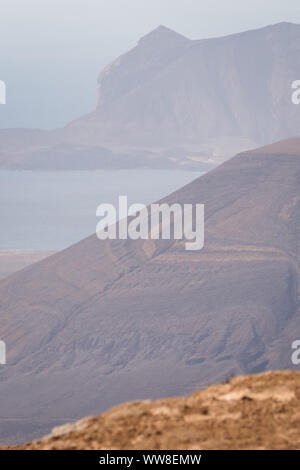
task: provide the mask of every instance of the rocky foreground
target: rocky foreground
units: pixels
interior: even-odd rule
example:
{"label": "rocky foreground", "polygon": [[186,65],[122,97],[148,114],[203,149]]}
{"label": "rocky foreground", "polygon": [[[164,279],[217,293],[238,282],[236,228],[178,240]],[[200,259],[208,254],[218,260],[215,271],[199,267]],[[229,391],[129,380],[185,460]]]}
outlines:
{"label": "rocky foreground", "polygon": [[114,408],[98,417],[88,417],[75,423],[54,428],[50,436],[21,447],[28,450],[81,449],[256,449],[300,449],[300,372],[282,371],[234,378],[229,382],[207,388],[187,397],[164,399],[156,401],[139,401],[123,404]]}

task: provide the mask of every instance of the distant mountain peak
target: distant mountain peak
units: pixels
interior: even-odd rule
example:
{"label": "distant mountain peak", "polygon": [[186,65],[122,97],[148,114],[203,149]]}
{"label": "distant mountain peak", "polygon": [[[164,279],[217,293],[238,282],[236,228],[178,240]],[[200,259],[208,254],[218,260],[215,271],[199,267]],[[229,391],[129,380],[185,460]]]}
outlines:
{"label": "distant mountain peak", "polygon": [[298,24],[293,22],[283,21],[284,22],[279,22],[269,26],[270,27],[281,27],[279,28],[288,27],[296,27],[300,25]]}
{"label": "distant mountain peak", "polygon": [[291,22],[280,22],[273,24],[265,26],[265,27],[259,29],[263,31],[274,31],[280,33],[288,31],[297,30],[299,30],[300,26],[299,24]]}
{"label": "distant mountain peak", "polygon": [[139,40],[139,44],[145,43],[145,42],[165,40],[174,40],[189,41],[189,39],[173,30],[163,25],[159,25],[159,26],[144,36]]}

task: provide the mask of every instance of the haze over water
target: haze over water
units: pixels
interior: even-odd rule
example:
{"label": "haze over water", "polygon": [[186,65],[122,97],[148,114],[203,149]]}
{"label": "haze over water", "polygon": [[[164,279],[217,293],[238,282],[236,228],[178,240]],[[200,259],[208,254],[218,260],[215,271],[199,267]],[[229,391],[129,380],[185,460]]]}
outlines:
{"label": "haze over water", "polygon": [[105,202],[118,205],[118,195],[127,195],[129,204],[139,202],[148,204],[157,200],[198,177],[201,173],[195,172],[168,170],[115,170],[111,171],[32,172],[28,171],[0,171],[0,250],[60,250],[94,233],[98,219],[95,214],[98,205]]}

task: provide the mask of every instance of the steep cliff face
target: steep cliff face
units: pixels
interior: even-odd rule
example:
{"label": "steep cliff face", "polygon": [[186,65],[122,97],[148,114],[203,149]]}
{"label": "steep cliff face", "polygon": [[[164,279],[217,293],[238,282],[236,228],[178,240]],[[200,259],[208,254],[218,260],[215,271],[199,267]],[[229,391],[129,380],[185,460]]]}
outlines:
{"label": "steep cliff face", "polygon": [[136,47],[107,66],[100,74],[98,80],[98,108],[107,106],[124,95],[154,79],[154,77],[173,62],[178,59],[192,42],[183,36],[163,26],[159,27],[144,37],[140,39]]}
{"label": "steep cliff face", "polygon": [[43,132],[18,130],[14,132],[0,131],[0,168],[52,169],[133,168],[141,167],[160,168],[181,168],[205,170],[230,158],[238,152],[286,138],[299,135],[300,125],[300,107],[292,103],[292,82],[300,78],[300,57],[298,50],[300,39],[300,24],[281,23],[260,29],[214,39],[200,40],[190,40],[163,26],[159,27],[141,39],[137,46],[114,61],[101,72],[98,81],[98,99],[96,109],[62,128],[49,133]]}
{"label": "steep cliff face", "polygon": [[141,40],[135,48],[112,63],[99,76],[99,97],[97,111],[70,125],[67,129],[84,129],[83,138],[97,141],[133,145],[159,146],[203,144],[213,138],[216,144],[226,137],[249,139],[257,143],[267,143],[298,134],[300,126],[300,115],[298,108],[291,101],[291,84],[300,74],[300,60],[297,48],[300,40],[300,25],[282,23],[257,30],[214,39],[191,41],[164,27],[160,27]]}

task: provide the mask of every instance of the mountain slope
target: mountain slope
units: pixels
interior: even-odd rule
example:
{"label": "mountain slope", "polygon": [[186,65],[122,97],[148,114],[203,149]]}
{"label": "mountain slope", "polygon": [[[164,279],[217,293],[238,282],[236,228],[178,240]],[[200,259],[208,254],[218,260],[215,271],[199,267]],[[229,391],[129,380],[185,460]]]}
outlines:
{"label": "mountain slope", "polygon": [[2,440],[16,437],[22,421],[27,439],[48,430],[56,423],[102,411],[117,403],[138,398],[154,398],[184,394],[204,385],[220,381],[232,374],[254,373],[266,370],[291,368],[292,342],[299,338],[299,296],[300,156],[283,152],[284,148],[280,143],[280,153],[268,153],[266,149],[239,155],[166,198],[167,203],[205,203],[205,248],[200,252],[185,251],[183,241],[153,240],[118,240],[101,242],[93,236],[63,251],[0,282],[0,305],[1,337],[7,344],[7,365],[0,369],[0,394],[6,398],[0,404],[0,417],[8,422],[0,431]]}
{"label": "mountain slope", "polygon": [[54,251],[19,251],[0,251],[0,279],[7,277],[12,274],[20,270],[29,265],[37,262],[53,254]]}

